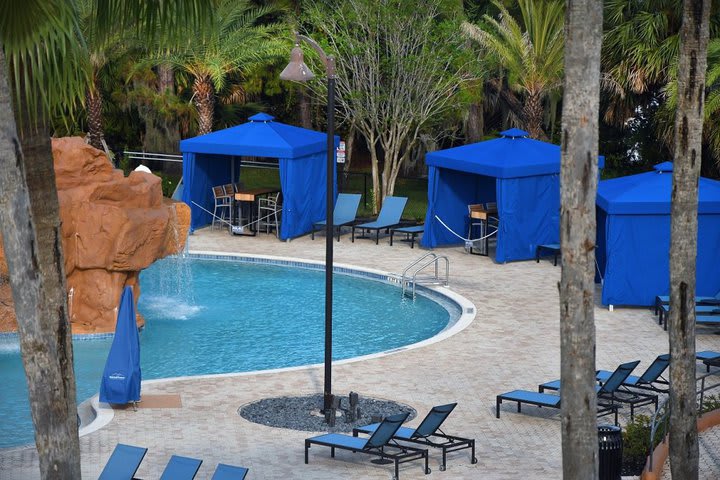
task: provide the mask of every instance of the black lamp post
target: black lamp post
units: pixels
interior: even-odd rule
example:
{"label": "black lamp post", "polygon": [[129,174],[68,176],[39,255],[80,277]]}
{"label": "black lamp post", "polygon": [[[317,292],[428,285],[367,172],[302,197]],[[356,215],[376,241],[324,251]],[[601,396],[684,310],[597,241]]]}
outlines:
{"label": "black lamp post", "polygon": [[326,234],[325,288],[325,338],[323,411],[330,409],[332,400],[332,365],[332,322],[333,270],[333,248],[334,170],[334,151],[335,147],[334,138],[335,78],[335,60],[333,56],[328,56],[316,42],[306,36],[296,33],[295,45],[291,52],[290,62],[280,74],[280,79],[302,82],[312,79],[314,75],[303,61],[303,53],[300,47],[301,41],[305,41],[318,53],[326,68],[328,92],[327,111],[327,139]]}

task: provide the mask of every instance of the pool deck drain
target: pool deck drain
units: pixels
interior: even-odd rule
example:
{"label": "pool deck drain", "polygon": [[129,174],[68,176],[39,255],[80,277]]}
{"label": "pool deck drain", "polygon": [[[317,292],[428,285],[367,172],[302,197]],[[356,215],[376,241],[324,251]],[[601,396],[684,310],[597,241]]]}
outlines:
{"label": "pool deck drain", "polygon": [[[559,377],[559,306],[557,285],[561,270],[550,263],[529,261],[498,265],[487,257],[466,254],[461,246],[434,250],[450,258],[450,288],[476,304],[477,319],[463,331],[438,343],[360,362],[338,364],[333,367],[333,389],[337,392],[357,391],[366,396],[393,400],[416,408],[421,419],[433,405],[459,402],[443,427],[446,432],[476,439],[478,463],[473,465],[464,451],[449,455],[447,472],[439,472],[439,451],[430,450],[431,477],[424,476],[412,463],[401,466],[402,479],[511,479],[522,478],[559,479],[562,475],[559,413],[527,407],[520,415],[509,405],[499,420],[494,417],[495,395],[516,388],[534,389],[538,383]],[[389,479],[393,468],[371,464],[367,456],[341,452],[332,460],[327,452],[315,452],[309,465],[304,465],[303,441],[313,433],[262,426],[245,420],[237,414],[238,407],[264,398],[322,393],[324,372],[321,366],[252,375],[209,377],[143,384],[143,394],[181,394],[183,408],[118,410],[108,425],[80,439],[83,478],[97,478],[117,442],[148,447],[148,452],[137,473],[140,478],[158,478],[172,454],[204,459],[197,480],[209,479],[218,462],[250,467],[249,479]],[[617,308],[612,312],[598,305],[595,310],[598,368],[611,369],[622,361],[640,360],[642,370],[658,355],[668,351],[668,338],[648,308]],[[313,242],[309,236],[281,243],[274,236],[234,237],[223,231],[202,229],[190,237],[190,249],[323,260],[325,243],[322,235]],[[335,246],[336,262],[396,273],[426,252],[400,243],[390,247],[386,237],[377,247],[373,241],[359,240],[352,244],[347,234]],[[0,449],[0,478],[23,480],[40,478],[35,448]],[[720,350],[720,335],[698,333],[697,350]],[[703,478],[720,478],[720,464],[701,460]],[[417,426],[418,417],[409,424]]]}

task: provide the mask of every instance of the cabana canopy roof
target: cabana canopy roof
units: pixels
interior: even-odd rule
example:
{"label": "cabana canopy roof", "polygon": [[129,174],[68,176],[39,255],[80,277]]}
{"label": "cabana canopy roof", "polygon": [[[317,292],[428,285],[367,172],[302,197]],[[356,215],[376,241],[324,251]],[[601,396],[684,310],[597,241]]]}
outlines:
{"label": "cabana canopy roof", "polygon": [[560,146],[529,138],[528,133],[522,130],[513,128],[502,132],[500,138],[480,142],[456,147],[427,154],[426,159],[427,165],[484,175],[497,178],[514,178],[559,173],[560,169]]}
{"label": "cabana canopy roof", "polygon": [[[600,182],[598,188],[597,205],[610,214],[670,214],[670,206],[672,186],[672,174],[673,166],[671,162],[665,162],[654,166],[655,171],[611,179]],[[699,182],[698,213],[720,213],[720,182],[700,177]]]}
{"label": "cabana canopy roof", "polygon": [[198,153],[222,155],[269,157],[282,158],[296,158],[327,150],[326,134],[273,121],[274,117],[264,113],[259,113],[249,117],[249,122],[233,127],[180,141],[180,150],[184,153]]}

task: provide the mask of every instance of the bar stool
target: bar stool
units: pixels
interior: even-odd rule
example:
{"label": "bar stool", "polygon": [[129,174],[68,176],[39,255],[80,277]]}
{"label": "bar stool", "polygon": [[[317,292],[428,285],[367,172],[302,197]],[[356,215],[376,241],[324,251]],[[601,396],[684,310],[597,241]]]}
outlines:
{"label": "bar stool", "polygon": [[225,220],[230,213],[231,203],[231,195],[226,194],[223,186],[216,186],[212,188],[215,204],[214,206],[213,217],[211,225],[211,229],[214,229],[216,219]]}

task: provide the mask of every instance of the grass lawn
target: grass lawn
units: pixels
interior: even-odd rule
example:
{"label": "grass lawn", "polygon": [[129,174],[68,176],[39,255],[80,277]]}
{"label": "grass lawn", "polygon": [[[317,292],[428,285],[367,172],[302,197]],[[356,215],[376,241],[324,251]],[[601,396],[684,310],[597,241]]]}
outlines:
{"label": "grass lawn", "polygon": [[[408,196],[408,202],[403,215],[403,220],[423,222],[427,206],[427,179],[397,179],[394,196]],[[244,167],[241,173],[241,180],[246,188],[280,188],[279,170],[274,169],[254,168]],[[346,193],[356,193],[367,194],[367,198],[362,199],[358,213],[358,217],[373,218],[371,198],[371,191],[372,181],[368,174],[367,179],[367,192],[364,191],[364,180],[362,175],[351,175],[347,183],[341,190]]]}

